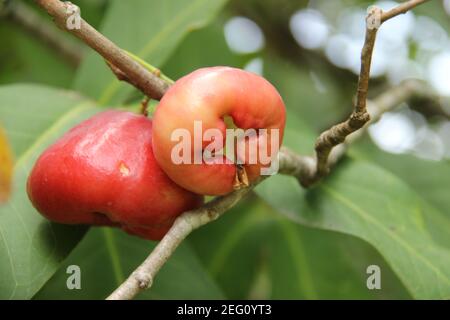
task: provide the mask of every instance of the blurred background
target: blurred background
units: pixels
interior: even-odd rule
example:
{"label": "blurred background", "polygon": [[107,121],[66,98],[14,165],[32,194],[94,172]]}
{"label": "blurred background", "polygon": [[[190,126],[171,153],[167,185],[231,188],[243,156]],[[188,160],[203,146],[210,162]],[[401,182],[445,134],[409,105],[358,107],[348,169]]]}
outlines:
{"label": "blurred background", "polygon": [[[315,136],[326,128],[346,118],[350,113],[360,65],[360,53],[364,39],[366,8],[374,4],[388,10],[396,5],[397,1],[333,0],[225,0],[214,16],[188,26],[188,31],[175,43],[167,43],[177,28],[165,28],[158,38],[140,50],[147,37],[146,30],[162,19],[170,20],[170,6],[159,0],[160,10],[136,13],[128,9],[136,1],[73,0],[81,9],[82,17],[124,48],[143,57],[174,80],[203,66],[228,65],[246,69],[264,76],[278,88],[288,107],[288,127],[304,130],[298,141],[302,152],[312,154]],[[291,221],[254,193],[219,221],[194,232],[180,251],[180,259],[172,261],[159,275],[153,289],[141,298],[203,298],[346,299],[408,299],[412,297],[410,292],[376,249],[363,240],[349,235],[307,227]],[[434,100],[416,99],[384,114],[378,122],[370,126],[367,135],[350,150],[350,157],[367,159],[404,180],[418,193],[429,187],[431,182],[446,173],[450,154],[450,0],[434,0],[383,24],[375,46],[369,94],[371,98],[406,79],[414,78],[426,81],[440,98]],[[3,1],[0,13],[0,84],[29,83],[75,90],[108,106],[137,106],[142,96],[133,89],[115,94],[99,93],[109,81],[109,70],[94,53],[82,43],[53,26],[51,19],[30,1]],[[57,272],[34,298],[103,298],[148,252],[148,244],[115,231],[107,234],[90,230]],[[65,291],[65,265],[80,264],[86,278],[83,290]],[[368,290],[366,286],[367,265],[380,265],[384,273],[382,290]],[[447,202],[433,194],[429,200],[445,214],[449,213]],[[106,79],[94,83],[87,70],[98,65],[98,79]],[[421,177],[410,174],[422,170],[433,173],[435,167],[437,173]],[[195,261],[189,272],[181,266],[194,256]],[[199,16],[206,15],[208,8],[197,7]]]}

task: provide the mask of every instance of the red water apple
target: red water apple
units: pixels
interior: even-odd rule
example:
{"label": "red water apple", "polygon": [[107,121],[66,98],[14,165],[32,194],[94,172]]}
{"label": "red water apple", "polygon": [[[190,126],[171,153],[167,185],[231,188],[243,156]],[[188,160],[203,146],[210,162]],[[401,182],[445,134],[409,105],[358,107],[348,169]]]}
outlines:
{"label": "red water apple", "polygon": [[[225,67],[212,67],[197,70],[177,81],[162,98],[155,112],[153,123],[154,127],[153,144],[155,157],[161,167],[170,178],[182,187],[194,192],[207,195],[220,195],[228,193],[241,183],[239,179],[243,176],[250,182],[256,179],[261,173],[261,169],[270,166],[272,162],[263,162],[261,146],[265,146],[267,154],[277,154],[283,138],[286,114],[284,103],[276,89],[266,80],[258,75],[235,68]],[[226,123],[231,117],[232,121],[228,128],[255,129],[241,139],[243,150],[239,156],[237,142],[232,148],[228,148]],[[218,148],[210,146],[217,143],[226,151],[220,155]],[[205,155],[205,150],[209,150],[209,158]],[[231,150],[235,151],[230,158],[229,154]],[[251,161],[251,154],[256,161]],[[257,151],[251,148],[256,145]]]}
{"label": "red water apple", "polygon": [[27,189],[30,200],[39,212],[52,221],[67,224],[83,224],[117,226],[132,234],[154,240],[161,239],[173,223],[176,217],[186,210],[195,208],[202,204],[204,198],[180,187],[170,180],[155,161],[152,149],[152,121],[144,116],[122,111],[107,111],[98,114],[74,127],[45,151],[38,159],[29,177]]}

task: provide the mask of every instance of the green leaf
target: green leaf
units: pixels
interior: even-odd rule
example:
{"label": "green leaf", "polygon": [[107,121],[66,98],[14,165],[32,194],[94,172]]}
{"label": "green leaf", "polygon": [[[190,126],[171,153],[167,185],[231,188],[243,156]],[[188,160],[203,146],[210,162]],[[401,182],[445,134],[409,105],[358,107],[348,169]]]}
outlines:
{"label": "green leaf", "polygon": [[[8,136],[14,153],[17,158],[21,157],[29,148],[34,143],[39,139],[41,135],[51,136],[54,131],[64,129],[64,123],[83,114],[87,110],[93,109],[94,103],[71,91],[61,90],[39,85],[17,84],[19,85],[9,85],[0,87],[0,118]],[[56,129],[48,128],[59,119],[62,119],[62,124]],[[66,121],[62,118],[68,118]]]}
{"label": "green leaf", "polygon": [[[449,220],[440,212],[425,202],[405,184],[380,168],[357,162],[353,162],[342,170],[349,175],[334,175],[319,187],[310,191],[303,190],[294,179],[286,177],[272,177],[255,190],[275,208],[284,213],[294,221],[306,225],[355,235],[367,241],[377,249],[392,267],[414,297],[425,298],[436,297],[445,298],[450,295],[449,274],[445,266],[449,261],[449,252],[441,246],[450,246]],[[299,90],[308,86],[308,79],[294,81],[295,74],[282,72],[283,65],[273,60],[266,73],[283,93],[289,112],[285,142],[302,154],[311,154],[315,136],[309,128],[301,122],[309,119],[308,123],[317,123],[314,119],[324,119],[316,113],[324,107],[319,103],[308,103],[308,93]],[[398,161],[397,165],[404,173],[406,182],[415,180],[416,191],[433,205],[448,213],[448,205],[432,200],[441,199],[445,189],[445,170],[434,171],[429,167],[434,173],[426,177],[410,172],[419,172]],[[425,183],[435,181],[432,176],[442,174],[439,184],[423,192]],[[298,115],[301,120],[292,122],[292,115]],[[381,165],[390,167],[385,161],[379,161]],[[287,77],[277,76],[277,73],[291,75]],[[385,183],[392,180],[396,181],[394,185]],[[354,191],[347,188],[352,185],[356,186]],[[364,170],[357,165],[368,165]],[[325,96],[334,93],[327,90]],[[414,268],[409,267],[413,260]],[[374,223],[371,218],[380,223]],[[370,154],[367,158],[374,156]]]}
{"label": "green leaf", "polygon": [[[205,226],[193,233],[189,239],[212,275],[231,299],[335,299],[352,298],[363,299],[395,298],[400,299],[409,297],[398,279],[376,251],[365,242],[353,237],[332,232],[303,227],[279,215],[255,196],[242,202],[216,222]],[[366,267],[373,264],[379,265],[383,271],[383,286],[381,290],[368,290],[366,286]]]}
{"label": "green leaf", "polygon": [[[184,36],[189,32],[205,25],[218,11],[227,0],[195,0],[191,1],[175,0],[160,1],[154,0],[135,0],[131,2],[118,0],[113,0],[107,13],[100,31],[119,46],[150,62],[156,66],[161,66],[174,50]],[[76,89],[98,100],[102,104],[121,103],[132,89],[129,85],[123,85],[117,80],[105,64],[102,58],[92,51],[82,64],[74,85]]]}
{"label": "green leaf", "polygon": [[378,148],[367,138],[362,141],[350,149],[350,154],[354,157],[375,163],[390,171],[400,178],[410,186],[431,204],[444,213],[450,218],[450,198],[448,195],[448,177],[450,177],[450,161],[437,161],[421,159],[412,155],[404,154],[390,154]]}
{"label": "green leaf", "polygon": [[0,116],[6,132],[16,156],[16,160],[14,168],[12,194],[8,202],[0,207],[0,256],[3,257],[0,261],[0,298],[7,299],[24,299],[32,297],[57,269],[60,263],[79,241],[85,232],[85,228],[64,226],[51,223],[36,212],[28,199],[26,192],[26,182],[29,172],[40,153],[67,130],[71,127],[99,110],[90,102],[71,92],[41,86],[25,85],[0,86]]}
{"label": "green leaf", "polygon": [[[155,243],[129,235],[119,230],[103,228],[92,228],[87,235],[66,260],[60,269],[35,297],[35,299],[104,299],[120,284],[126,279],[136,267],[142,263],[154,247]],[[138,295],[137,299],[222,299],[223,295],[217,285],[213,282],[200,263],[193,252],[187,244],[182,244],[164,266],[158,274],[151,289],[145,291]],[[70,275],[66,273],[67,267],[71,265],[76,265],[80,267],[81,273],[81,290],[68,290],[66,282]]]}
{"label": "green leaf", "polygon": [[374,163],[393,173],[400,178],[419,194],[427,202],[423,204],[427,207],[424,219],[428,227],[433,238],[442,245],[450,248],[450,212],[448,209],[450,206],[450,199],[448,196],[448,178],[450,175],[450,161],[436,161],[421,159],[412,155],[404,154],[390,154],[381,150],[367,138],[362,141],[350,149],[350,154],[357,159],[363,159]]}
{"label": "green leaf", "polygon": [[363,162],[350,160],[335,169],[331,177],[312,190],[305,192],[292,177],[276,176],[269,179],[257,188],[257,193],[273,206],[298,223],[319,228],[338,231],[360,237],[374,246],[387,261],[414,297],[426,299],[439,298],[444,299],[450,297],[450,251],[434,242],[423,216],[429,213],[428,209],[414,192],[393,175],[375,166]]}

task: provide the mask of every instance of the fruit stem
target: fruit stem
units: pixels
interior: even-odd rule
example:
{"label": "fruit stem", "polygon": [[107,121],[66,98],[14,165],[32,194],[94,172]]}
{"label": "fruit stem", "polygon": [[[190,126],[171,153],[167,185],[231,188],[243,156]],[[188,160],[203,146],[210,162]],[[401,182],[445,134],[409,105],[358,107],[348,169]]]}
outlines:
{"label": "fruit stem", "polygon": [[140,64],[144,67],[149,71],[163,80],[170,84],[174,84],[174,81],[165,75],[157,68],[147,62],[138,56],[126,50],[124,50],[131,58]]}
{"label": "fruit stem", "polygon": [[150,100],[151,99],[147,96],[145,96],[141,102],[141,106],[140,113],[146,117],[148,116],[148,104]]}

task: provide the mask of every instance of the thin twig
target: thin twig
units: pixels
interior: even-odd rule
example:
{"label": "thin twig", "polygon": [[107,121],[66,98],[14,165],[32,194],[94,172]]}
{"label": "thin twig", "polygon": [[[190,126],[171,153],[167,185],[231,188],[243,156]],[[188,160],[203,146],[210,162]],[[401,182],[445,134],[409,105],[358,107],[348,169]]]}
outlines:
{"label": "thin twig", "polygon": [[141,105],[140,112],[141,114],[147,117],[148,115],[148,105],[150,100],[147,96],[141,101]]}
{"label": "thin twig", "polygon": [[364,45],[361,54],[361,66],[357,89],[356,102],[352,113],[347,120],[332,127],[321,134],[318,138],[315,145],[316,159],[316,170],[313,171],[311,176],[304,176],[299,180],[303,186],[307,187],[315,183],[328,173],[329,169],[329,156],[333,148],[345,141],[346,137],[362,127],[369,121],[370,117],[367,111],[366,105],[369,82],[372,57],[374,46],[379,25],[373,24],[374,19],[380,21],[382,12],[378,7],[372,7],[366,19],[366,33]]}
{"label": "thin twig", "polygon": [[[155,276],[181,243],[191,232],[200,227],[215,220],[225,213],[234,206],[257,185],[268,177],[265,176],[252,183],[251,185],[232,192],[224,196],[218,197],[198,209],[186,212],[178,217],[169,231],[139,267],[135,269],[131,275],[106,299],[108,300],[125,300],[134,298],[138,293],[151,287]],[[279,154],[279,159],[280,173],[295,175],[300,174],[306,170],[311,170],[313,164],[308,157],[299,156],[285,147]]]}
{"label": "thin twig", "polygon": [[[368,113],[370,114],[370,120],[360,129],[352,133],[346,137],[345,142],[333,148],[328,157],[328,167],[333,167],[345,153],[350,145],[357,141],[365,132],[369,125],[379,120],[382,115],[386,112],[391,111],[405,102],[409,101],[414,98],[425,98],[432,101],[437,100],[438,98],[434,91],[423,81],[411,79],[412,80],[406,80],[398,85],[391,88],[381,94],[373,100],[369,100],[367,104]],[[301,176],[298,176],[300,181]]]}
{"label": "thin twig", "polygon": [[[328,158],[328,167],[331,168],[340,160],[347,150],[349,146],[358,140],[365,132],[369,124],[376,122],[386,112],[391,111],[403,103],[415,98],[424,98],[435,101],[439,98],[431,88],[423,81],[410,79],[403,82],[396,86],[390,88],[374,99],[367,102],[367,111],[370,115],[370,120],[360,129],[348,135],[344,143],[339,144],[330,151]],[[283,146],[280,153],[280,160],[279,173],[296,177],[300,181],[304,181],[305,177],[310,177],[314,175],[317,167],[316,160],[314,157],[300,155]]]}
{"label": "thin twig", "polygon": [[431,0],[411,0],[403,3],[386,12],[383,12],[381,19],[382,23],[398,15],[403,14],[414,8],[419,5],[429,1]]}
{"label": "thin twig", "polygon": [[109,62],[126,75],[128,79],[133,79],[133,84],[146,95],[154,99],[159,100],[168,88],[169,84],[156,75],[150,72],[132,58],[123,50],[117,46],[80,17],[79,18],[79,28],[68,28],[67,18],[73,18],[74,8],[79,8],[68,2],[62,2],[58,0],[35,0],[35,2],[49,13],[54,19],[56,24],[62,29],[71,33],[80,39],[101,55],[105,60]]}
{"label": "thin twig", "polygon": [[[333,148],[343,143],[349,135],[362,128],[370,120],[370,116],[367,110],[367,95],[369,87],[370,71],[372,58],[377,32],[382,23],[400,14],[404,13],[420,4],[429,0],[410,0],[386,12],[375,6],[369,7],[366,19],[366,32],[365,39],[361,54],[361,65],[357,88],[356,101],[353,111],[347,120],[334,126],[320,134],[315,145],[315,158],[316,166],[315,170],[309,171],[311,175],[304,175],[299,178],[300,183],[305,187],[309,187],[328,174],[330,168],[336,161],[335,156],[331,157]],[[339,148],[339,153],[346,148]]]}
{"label": "thin twig", "polygon": [[198,209],[186,212],[178,217],[169,231],[140,266],[106,299],[109,300],[120,300],[131,299],[139,293],[151,286],[154,278],[160,269],[167,261],[183,240],[194,230],[210,222],[215,220],[232,207],[255,187],[264,178],[261,178],[250,186],[233,192],[225,196],[216,198],[202,207]]}

